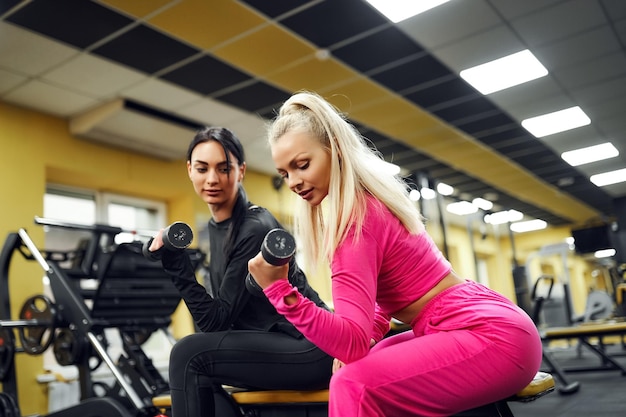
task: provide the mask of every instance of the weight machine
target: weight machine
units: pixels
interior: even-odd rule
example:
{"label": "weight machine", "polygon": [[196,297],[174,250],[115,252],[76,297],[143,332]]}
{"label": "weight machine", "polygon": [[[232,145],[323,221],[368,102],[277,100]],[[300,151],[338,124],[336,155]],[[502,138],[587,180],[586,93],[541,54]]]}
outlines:
{"label": "weight machine", "polygon": [[[125,231],[119,228],[105,225],[84,226],[35,218],[35,224],[89,231],[92,236],[75,254],[39,251],[24,228],[9,234],[0,253],[0,379],[3,385],[3,396],[18,400],[14,357],[16,353],[41,354],[53,345],[55,359],[62,365],[76,365],[79,371],[80,401],[79,405],[51,414],[57,417],[100,417],[153,417],[161,414],[151,400],[169,389],[168,385],[140,346],[156,331],[167,332],[171,317],[180,302],[180,295],[158,263],[151,262],[142,255],[142,242],[138,241],[113,245],[114,236]],[[36,261],[42,268],[49,281],[54,301],[44,295],[36,295],[27,299],[22,308],[19,320],[11,320],[9,293],[9,266],[16,251],[29,261]],[[110,357],[104,329],[119,330],[124,351],[116,362]],[[92,380],[94,357],[99,365],[105,363],[114,378],[113,386]],[[194,266],[200,265],[203,255],[200,251],[188,249]],[[83,289],[80,284],[82,279],[96,279],[97,289]],[[69,260],[74,265],[69,268],[60,266]],[[19,408],[4,416],[19,415]],[[21,346],[15,345],[18,338]]]}

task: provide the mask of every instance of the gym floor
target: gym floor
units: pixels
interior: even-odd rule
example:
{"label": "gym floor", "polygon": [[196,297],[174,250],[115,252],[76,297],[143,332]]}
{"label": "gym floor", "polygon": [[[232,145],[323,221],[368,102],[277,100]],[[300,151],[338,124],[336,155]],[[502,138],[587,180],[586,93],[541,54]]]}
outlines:
{"label": "gym floor", "polygon": [[[619,370],[604,370],[591,372],[567,372],[566,377],[572,382],[577,380],[580,384],[579,392],[569,395],[561,395],[557,390],[531,403],[512,403],[511,408],[515,417],[537,417],[541,416],[560,417],[607,417],[626,416],[626,375],[622,375]],[[575,366],[595,366],[601,363],[599,357],[587,349],[582,349],[580,354],[575,347],[557,349],[551,349],[552,355],[559,365],[564,367]],[[607,346],[607,352],[614,354],[615,359],[621,364],[626,365],[626,350],[619,345]]]}

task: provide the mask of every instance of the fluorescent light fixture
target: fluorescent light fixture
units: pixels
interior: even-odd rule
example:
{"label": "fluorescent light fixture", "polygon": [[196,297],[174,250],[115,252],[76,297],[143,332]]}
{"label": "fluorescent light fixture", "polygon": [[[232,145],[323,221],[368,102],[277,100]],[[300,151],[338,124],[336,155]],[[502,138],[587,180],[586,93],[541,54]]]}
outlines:
{"label": "fluorescent light fixture", "polygon": [[396,23],[414,16],[445,3],[449,1],[449,0],[385,0],[366,0],[370,4],[393,22]]}
{"label": "fluorescent light fixture", "polygon": [[539,219],[525,221],[513,223],[510,225],[510,229],[514,232],[520,233],[539,230],[547,228],[547,222]]}
{"label": "fluorescent light fixture", "polygon": [[460,202],[455,202],[448,204],[446,208],[448,212],[458,215],[462,216],[478,212],[478,207],[467,201],[458,201]]}
{"label": "fluorescent light fixture", "polygon": [[409,192],[409,199],[412,201],[419,201],[421,197],[419,190],[413,189]]}
{"label": "fluorescent light fixture", "polygon": [[547,75],[548,71],[529,50],[525,50],[470,68],[461,71],[460,76],[480,92],[485,95],[512,87]]}
{"label": "fluorescent light fixture", "polygon": [[612,249],[597,250],[599,251],[594,252],[594,257],[599,258],[605,258],[614,256],[616,254],[616,250],[611,248]]}
{"label": "fluorescent light fixture", "polygon": [[493,208],[493,204],[492,202],[482,198],[478,197],[473,199],[472,202],[476,207],[485,211],[491,210]]}
{"label": "fluorescent light fixture", "polygon": [[437,186],[437,192],[442,195],[444,196],[448,196],[453,194],[454,190],[455,189],[451,186],[447,184],[443,183],[438,183]]}
{"label": "fluorescent light fixture", "polygon": [[436,192],[433,190],[429,188],[422,188],[420,192],[423,199],[428,200],[434,199],[436,196]]}
{"label": "fluorescent light fixture", "polygon": [[600,144],[561,153],[562,159],[573,166],[577,166],[589,163],[607,159],[618,156],[619,152],[612,143],[609,142]]}
{"label": "fluorescent light fixture", "polygon": [[510,209],[512,210],[502,211],[485,215],[484,219],[485,223],[495,225],[522,220],[524,214],[516,210]]}
{"label": "fluorescent light fixture", "polygon": [[538,138],[565,131],[590,124],[591,120],[583,111],[579,106],[569,108],[523,120],[521,123],[523,127],[536,137]]}
{"label": "fluorescent light fixture", "polygon": [[592,175],[589,180],[597,186],[604,186],[618,183],[626,181],[626,169],[620,169],[618,170],[612,171],[604,173]]}

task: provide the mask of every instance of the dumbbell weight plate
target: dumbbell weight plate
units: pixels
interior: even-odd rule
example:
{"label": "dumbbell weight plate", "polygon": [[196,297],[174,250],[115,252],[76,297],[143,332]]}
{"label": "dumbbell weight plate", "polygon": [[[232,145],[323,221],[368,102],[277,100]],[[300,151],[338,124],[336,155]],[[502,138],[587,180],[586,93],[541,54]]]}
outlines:
{"label": "dumbbell weight plate", "polygon": [[295,240],[291,234],[282,229],[273,229],[269,231],[264,239],[261,251],[264,259],[269,263],[276,266],[281,266],[289,262],[291,258],[294,254],[296,249],[296,245]]}
{"label": "dumbbell weight plate", "polygon": [[49,298],[44,295],[35,295],[26,300],[21,309],[19,316],[21,320],[36,320],[42,323],[40,326],[19,327],[18,331],[21,344],[25,352],[32,355],[37,355],[43,353],[52,344],[54,337],[54,320],[56,316],[56,308],[53,302]]}
{"label": "dumbbell weight plate", "polygon": [[[286,264],[290,261],[294,254],[296,249],[296,245],[295,240],[292,235],[283,229],[277,228],[269,231],[264,238],[261,248],[261,253],[264,259],[269,263],[276,266],[281,266]],[[255,296],[260,297],[264,296],[262,289],[249,273],[245,280],[245,285],[249,293]]]}
{"label": "dumbbell weight plate", "polygon": [[54,339],[53,348],[54,355],[58,363],[63,366],[76,365],[82,360],[87,349],[87,341],[85,340],[81,341],[77,333],[67,328],[63,328],[58,331]]}
{"label": "dumbbell weight plate", "polygon": [[188,247],[191,243],[193,239],[193,232],[191,228],[185,223],[181,222],[175,222],[169,226],[164,232],[163,239],[164,245],[169,249],[184,249]]}

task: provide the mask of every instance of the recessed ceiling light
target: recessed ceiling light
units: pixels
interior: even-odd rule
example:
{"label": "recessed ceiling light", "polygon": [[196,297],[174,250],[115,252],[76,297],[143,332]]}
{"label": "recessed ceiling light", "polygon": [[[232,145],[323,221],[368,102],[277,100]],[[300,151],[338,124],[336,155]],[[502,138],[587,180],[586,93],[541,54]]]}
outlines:
{"label": "recessed ceiling light", "polygon": [[453,194],[455,189],[451,186],[445,183],[438,183],[437,186],[437,192],[442,195],[444,196],[448,196]]}
{"label": "recessed ceiling light", "polygon": [[539,230],[547,228],[547,222],[539,219],[525,221],[513,223],[510,225],[510,229],[514,232],[520,233]]}
{"label": "recessed ceiling light", "polygon": [[593,175],[589,178],[591,182],[598,186],[604,186],[618,183],[626,181],[626,169],[622,169],[599,174]]}
{"label": "recessed ceiling light", "polygon": [[612,143],[609,142],[600,144],[561,153],[562,159],[573,166],[577,166],[589,163],[607,159],[618,156],[619,152]]}
{"label": "recessed ceiling light", "polygon": [[473,199],[472,202],[475,206],[485,211],[490,210],[494,207],[492,202],[482,198],[478,197]]}
{"label": "recessed ceiling light", "polygon": [[419,190],[413,189],[409,192],[409,197],[411,201],[419,201],[421,197]]}
{"label": "recessed ceiling light", "polygon": [[523,127],[536,137],[538,138],[568,130],[587,125],[591,123],[589,117],[584,113],[580,107],[576,106],[570,108],[538,116],[521,121]]}
{"label": "recessed ceiling light", "polygon": [[484,218],[485,223],[495,225],[522,220],[523,218],[523,213],[513,209],[509,209],[511,210],[497,212],[490,214],[485,215]]}
{"label": "recessed ceiling light", "polygon": [[454,202],[447,205],[446,210],[451,213],[456,214],[461,216],[470,214],[478,212],[478,207],[471,203],[467,201],[457,201],[459,202]]}
{"label": "recessed ceiling light", "polygon": [[435,198],[436,197],[436,193],[434,190],[425,187],[420,190],[421,197],[426,200],[430,200]]}
{"label": "recessed ceiling light", "polygon": [[544,76],[548,74],[547,70],[535,57],[529,50],[525,50],[467,69],[460,72],[460,76],[480,92],[485,95],[533,80]]}
{"label": "recessed ceiling light", "polygon": [[414,16],[445,3],[450,0],[421,0],[417,1],[395,0],[366,0],[370,4],[393,22],[396,23]]}
{"label": "recessed ceiling light", "polygon": [[594,257],[597,258],[605,258],[614,256],[616,254],[616,250],[614,248],[610,248],[610,249],[599,250],[595,252],[594,253]]}

